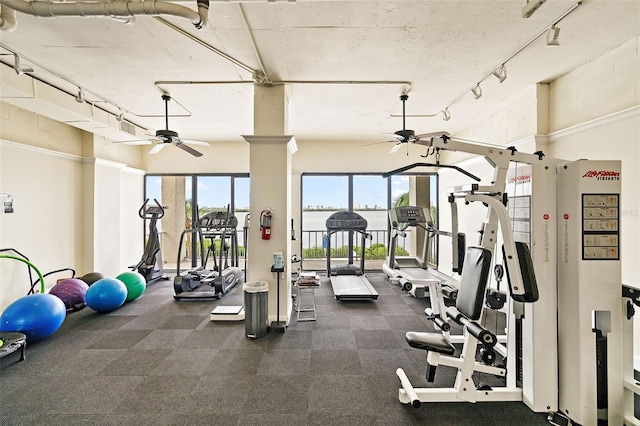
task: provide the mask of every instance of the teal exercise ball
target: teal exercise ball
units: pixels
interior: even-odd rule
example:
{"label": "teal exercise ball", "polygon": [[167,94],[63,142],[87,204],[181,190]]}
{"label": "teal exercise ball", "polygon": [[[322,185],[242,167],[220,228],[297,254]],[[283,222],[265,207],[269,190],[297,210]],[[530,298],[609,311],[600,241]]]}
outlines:
{"label": "teal exercise ball", "polygon": [[117,279],[123,282],[127,289],[127,295],[125,303],[134,300],[143,294],[146,288],[146,281],[143,275],[135,271],[127,271],[118,275],[116,278]]}
{"label": "teal exercise ball", "polygon": [[124,283],[118,279],[108,278],[102,278],[91,285],[88,289],[85,297],[87,306],[96,311],[101,312],[108,312],[116,310],[123,305],[127,297],[127,289]]}
{"label": "teal exercise ball", "polygon": [[0,331],[5,332],[19,332],[24,334],[29,342],[43,339],[50,336],[58,330],[64,322],[66,315],[66,307],[64,302],[56,296],[51,294],[46,294],[38,293],[22,297],[8,306],[0,316]]}

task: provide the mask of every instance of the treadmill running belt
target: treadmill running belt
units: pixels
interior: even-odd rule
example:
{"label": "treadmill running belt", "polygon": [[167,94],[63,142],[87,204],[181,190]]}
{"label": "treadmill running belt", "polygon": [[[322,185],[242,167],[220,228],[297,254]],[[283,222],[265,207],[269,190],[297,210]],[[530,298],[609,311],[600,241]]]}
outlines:
{"label": "treadmill running belt", "polygon": [[335,297],[338,300],[377,300],[378,294],[375,289],[364,276],[346,275],[331,276],[331,282]]}

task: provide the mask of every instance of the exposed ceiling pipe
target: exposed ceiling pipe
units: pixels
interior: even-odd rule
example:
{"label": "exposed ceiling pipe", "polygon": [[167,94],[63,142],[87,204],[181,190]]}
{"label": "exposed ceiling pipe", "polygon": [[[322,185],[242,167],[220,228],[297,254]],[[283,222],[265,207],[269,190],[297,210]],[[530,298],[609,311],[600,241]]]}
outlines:
{"label": "exposed ceiling pipe", "polygon": [[11,32],[15,30],[17,26],[16,17],[16,12],[15,10],[1,4],[0,5],[0,30],[4,31]]}
{"label": "exposed ceiling pipe", "polygon": [[32,16],[49,18],[56,17],[103,17],[124,18],[139,15],[157,16],[162,15],[170,15],[188,19],[198,29],[208,24],[208,18],[209,0],[197,0],[197,12],[187,7],[163,1],[150,0],[146,1],[77,2],[65,3],[53,3],[46,1],[0,0],[1,5]]}
{"label": "exposed ceiling pipe", "polygon": [[250,41],[258,62],[261,69],[262,74],[260,75],[254,73],[254,80],[263,84],[270,84],[271,81],[267,73],[259,51],[251,28],[246,17],[242,4],[238,2],[238,8],[244,24],[246,30],[249,36]]}
{"label": "exposed ceiling pipe", "polygon": [[162,23],[170,28],[192,40],[216,54],[227,60],[237,66],[254,75],[256,71],[247,65],[234,58],[211,45],[204,41],[194,36],[188,32],[177,26],[171,23],[160,17],[154,17],[157,21]]}

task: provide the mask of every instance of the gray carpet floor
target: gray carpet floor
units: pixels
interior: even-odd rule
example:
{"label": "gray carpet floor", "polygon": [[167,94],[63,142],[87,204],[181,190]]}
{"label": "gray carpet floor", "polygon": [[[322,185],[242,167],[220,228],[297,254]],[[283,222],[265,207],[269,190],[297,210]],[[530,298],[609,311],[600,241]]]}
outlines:
{"label": "gray carpet floor", "polygon": [[[26,361],[17,362],[17,353],[2,359],[0,374],[0,425],[262,425],[349,425],[548,425],[545,414],[532,412],[520,402],[478,403],[429,403],[416,409],[398,402],[399,381],[394,371],[401,366],[416,387],[426,386],[426,352],[408,347],[404,339],[405,332],[434,330],[423,313],[428,300],[415,298],[388,282],[383,274],[368,274],[380,295],[376,302],[337,302],[326,277],[315,295],[317,321],[299,322],[294,317],[285,332],[272,332],[259,339],[247,339],[243,322],[211,322],[208,315],[216,305],[241,305],[245,294],[239,285],[220,300],[204,302],[178,302],[173,299],[173,281],[161,281],[149,287],[141,297],[108,314],[98,313],[88,308],[68,315],[61,329],[48,339],[28,344]],[[455,372],[447,367],[439,367],[434,386],[452,386]]]}

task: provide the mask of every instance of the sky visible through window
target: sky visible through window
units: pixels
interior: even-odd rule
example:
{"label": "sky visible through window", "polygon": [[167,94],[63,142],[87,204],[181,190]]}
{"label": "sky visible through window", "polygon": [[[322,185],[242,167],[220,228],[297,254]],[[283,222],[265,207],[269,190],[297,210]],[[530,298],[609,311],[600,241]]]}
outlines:
{"label": "sky visible through window", "polygon": [[[348,176],[304,176],[303,207],[313,206],[317,206],[346,208],[348,203]],[[380,176],[368,175],[354,175],[354,206],[362,206],[386,208],[387,204],[386,180]],[[202,207],[223,207],[230,203],[230,177],[224,176],[200,176],[198,180],[198,204]],[[249,207],[249,178],[235,178],[235,205],[237,209],[243,209]],[[408,191],[408,176],[394,176],[391,183],[392,203],[399,196]],[[147,198],[161,200],[161,176],[147,176]],[[192,199],[191,182],[191,177],[185,177],[185,193],[186,199]]]}

